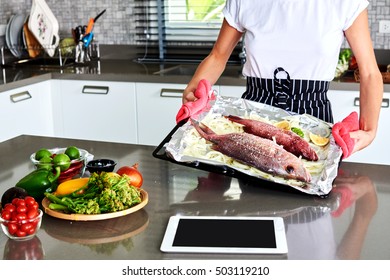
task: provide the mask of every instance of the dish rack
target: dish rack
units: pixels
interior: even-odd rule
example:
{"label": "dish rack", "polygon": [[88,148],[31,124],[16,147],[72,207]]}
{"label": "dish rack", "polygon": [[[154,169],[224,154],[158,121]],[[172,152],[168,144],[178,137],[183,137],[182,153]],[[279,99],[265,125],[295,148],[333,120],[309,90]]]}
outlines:
{"label": "dish rack", "polygon": [[10,49],[5,45],[1,47],[1,66],[4,67],[33,66],[37,66],[45,68],[62,68],[77,65],[88,65],[89,62],[96,61],[100,59],[100,49],[99,45],[96,41],[92,41],[88,48],[84,48],[78,45],[74,46],[74,45],[67,47],[64,52],[64,48],[56,47],[54,53],[56,54],[53,56],[49,56],[42,48],[39,55],[35,57],[30,57],[28,53],[28,49],[24,48],[20,49],[22,54],[20,57],[16,57],[12,54]]}

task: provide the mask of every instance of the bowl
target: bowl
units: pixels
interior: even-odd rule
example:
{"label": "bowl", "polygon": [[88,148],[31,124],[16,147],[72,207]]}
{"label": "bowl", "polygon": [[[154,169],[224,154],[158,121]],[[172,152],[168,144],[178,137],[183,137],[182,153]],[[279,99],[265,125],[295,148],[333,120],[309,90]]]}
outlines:
{"label": "bowl", "polygon": [[[71,160],[70,165],[66,170],[61,171],[60,175],[58,179],[58,183],[68,180],[81,177],[84,175],[87,159],[90,155],[86,150],[78,148],[80,153],[80,157],[76,159]],[[29,157],[36,168],[42,168],[53,169],[53,172],[55,167],[53,163],[49,162],[49,163],[40,161],[35,159],[35,152]],[[48,150],[52,155],[52,159],[56,154],[64,154],[67,148],[53,148]]]}
{"label": "bowl", "polygon": [[109,159],[96,159],[88,162],[86,166],[87,170],[91,173],[110,172],[112,172],[114,169],[117,163],[113,160]]}
{"label": "bowl", "polygon": [[[38,213],[39,213],[37,217],[30,219],[16,220],[6,220],[1,217],[0,218],[1,227],[4,233],[11,239],[20,241],[23,240],[28,240],[33,238],[36,234],[40,228],[42,220],[43,212],[41,209],[38,209]],[[27,233],[21,229],[22,226],[29,230],[31,232],[27,232]],[[25,234],[22,235],[20,232],[25,232]]]}

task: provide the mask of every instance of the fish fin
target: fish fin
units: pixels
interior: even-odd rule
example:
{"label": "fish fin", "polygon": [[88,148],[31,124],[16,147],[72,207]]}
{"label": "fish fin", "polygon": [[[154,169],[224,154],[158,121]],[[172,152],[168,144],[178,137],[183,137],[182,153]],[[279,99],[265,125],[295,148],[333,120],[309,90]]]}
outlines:
{"label": "fish fin", "polygon": [[232,115],[229,115],[224,117],[228,119],[231,121],[239,123],[243,123],[242,122],[244,119],[240,117]]}

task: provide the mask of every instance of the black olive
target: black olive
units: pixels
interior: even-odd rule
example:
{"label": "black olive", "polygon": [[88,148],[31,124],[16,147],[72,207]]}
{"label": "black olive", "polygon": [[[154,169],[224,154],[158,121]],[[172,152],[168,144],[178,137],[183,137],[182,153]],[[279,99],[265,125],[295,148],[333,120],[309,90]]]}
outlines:
{"label": "black olive", "polygon": [[18,187],[11,187],[3,193],[1,200],[1,204],[3,208],[7,203],[11,203],[14,198],[24,198],[29,195],[28,194],[26,190],[22,188]]}

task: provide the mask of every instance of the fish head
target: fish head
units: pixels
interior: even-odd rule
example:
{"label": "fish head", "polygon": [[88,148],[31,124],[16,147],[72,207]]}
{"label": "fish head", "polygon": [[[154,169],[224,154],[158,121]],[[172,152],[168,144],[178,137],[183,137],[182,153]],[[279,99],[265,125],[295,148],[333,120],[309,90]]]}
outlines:
{"label": "fish head", "polygon": [[285,172],[287,173],[289,178],[295,179],[306,182],[310,182],[311,180],[311,176],[307,169],[301,164],[293,163],[288,163],[284,168]]}

